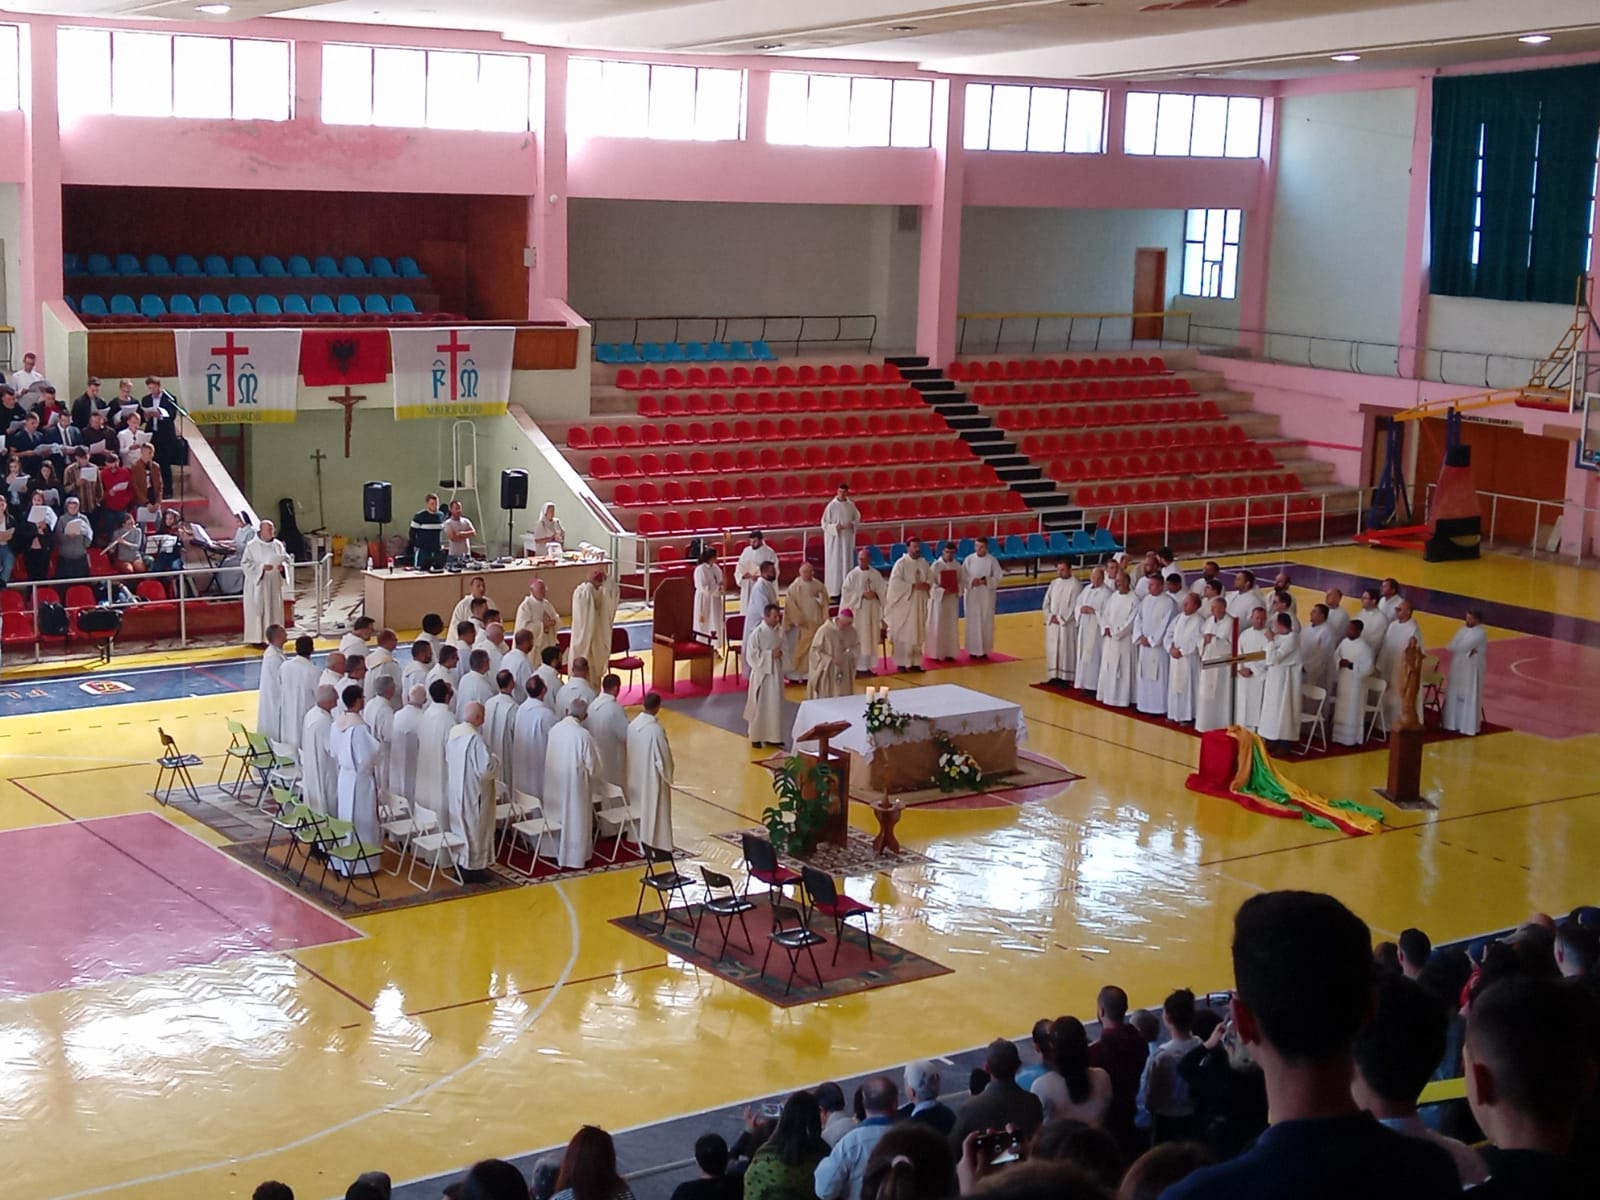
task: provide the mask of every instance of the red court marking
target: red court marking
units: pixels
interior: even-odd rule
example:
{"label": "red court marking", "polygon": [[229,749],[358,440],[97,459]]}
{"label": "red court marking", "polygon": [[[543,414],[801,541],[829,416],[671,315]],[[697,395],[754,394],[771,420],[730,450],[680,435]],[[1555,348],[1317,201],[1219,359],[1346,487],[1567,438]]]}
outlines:
{"label": "red court marking", "polygon": [[[1530,636],[1488,642],[1484,697],[1485,717],[1491,722],[1549,739],[1566,739],[1600,732],[1600,648]],[[1442,670],[1447,674],[1451,655],[1441,647],[1427,652],[1439,656]]]}
{"label": "red court marking", "polygon": [[8,865],[0,884],[0,998],[34,994],[183,967],[209,964],[260,952],[290,950],[360,937],[358,932],[150,812],[0,832],[0,851]]}

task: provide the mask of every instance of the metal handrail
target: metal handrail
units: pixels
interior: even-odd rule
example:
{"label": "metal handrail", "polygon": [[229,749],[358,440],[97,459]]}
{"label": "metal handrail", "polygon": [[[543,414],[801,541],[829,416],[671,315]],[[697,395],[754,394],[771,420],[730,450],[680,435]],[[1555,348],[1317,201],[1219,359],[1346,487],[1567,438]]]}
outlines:
{"label": "metal handrail", "polygon": [[[1084,506],[1086,515],[1104,513],[1096,522],[1112,531],[1120,527],[1126,541],[1130,513],[1159,512],[1163,515],[1158,543],[1167,544],[1173,540],[1173,510],[1191,511],[1198,505],[1203,510],[1200,555],[1212,554],[1212,529],[1239,529],[1242,538],[1238,553],[1290,548],[1290,525],[1316,518],[1319,532],[1309,546],[1349,545],[1361,530],[1366,498],[1370,489],[1360,487],[1312,492],[1279,492],[1248,496]],[[1242,504],[1245,510],[1241,518],[1211,518],[1214,506]],[[1330,520],[1337,526],[1348,516],[1349,533],[1330,538]],[[1293,511],[1294,504],[1316,499],[1317,511]],[[1350,507],[1331,508],[1332,502],[1344,497],[1354,502]],[[1259,536],[1262,525],[1268,526],[1268,536],[1263,540]],[[1275,545],[1270,534],[1273,525],[1279,531]],[[1185,534],[1195,532],[1190,527],[1177,532]],[[1256,544],[1252,546],[1252,532],[1257,534]]]}
{"label": "metal handrail", "polygon": [[[990,322],[994,324],[994,340],[985,353],[998,353],[1003,345],[1020,346],[1025,340],[1030,352],[1038,352],[1041,348],[1050,349],[1058,344],[1058,338],[1043,338],[1044,323],[1066,322],[1065,336],[1059,339],[1059,345],[1068,352],[1080,344],[1074,341],[1079,323],[1093,323],[1094,337],[1088,347],[1096,352],[1102,349],[1105,339],[1105,326],[1108,321],[1128,322],[1128,338],[1118,340],[1117,345],[1133,346],[1132,325],[1133,321],[1159,319],[1164,323],[1160,339],[1148,339],[1164,344],[1178,339],[1167,335],[1165,326],[1168,321],[1183,321],[1185,329],[1182,341],[1185,346],[1191,344],[1194,314],[1188,310],[1163,310],[1147,312],[1022,312],[958,313],[958,353],[978,352],[967,348],[969,322]],[[1032,321],[1032,337],[1010,343],[1004,341],[1007,322]]]}
{"label": "metal handrail", "polygon": [[[874,314],[750,314],[746,315],[677,315],[598,317],[591,318],[594,345],[624,340],[632,345],[647,341],[671,342],[694,341],[710,342],[762,341],[783,346],[792,345],[797,353],[802,344],[862,344],[869,352],[877,337],[878,317]],[[626,339],[602,336],[602,328],[613,325],[626,325],[629,331]],[[641,336],[642,328],[652,325],[671,326],[671,335]],[[828,323],[832,323],[833,333],[825,333]]]}
{"label": "metal handrail", "polygon": [[[1557,510],[1558,520],[1574,512],[1583,516],[1600,515],[1600,507],[1583,505],[1566,499],[1541,499],[1475,489],[1475,493],[1480,501],[1487,498],[1491,504],[1486,530],[1483,534],[1483,541],[1490,544],[1497,542],[1498,519],[1501,502],[1534,506],[1533,534],[1528,547],[1530,556],[1537,558],[1542,552],[1539,540],[1542,510],[1547,507]],[[1575,565],[1581,565],[1584,559],[1586,538],[1580,532],[1573,561]],[[1428,482],[1425,493],[1427,506],[1431,509],[1432,495],[1438,485]]]}

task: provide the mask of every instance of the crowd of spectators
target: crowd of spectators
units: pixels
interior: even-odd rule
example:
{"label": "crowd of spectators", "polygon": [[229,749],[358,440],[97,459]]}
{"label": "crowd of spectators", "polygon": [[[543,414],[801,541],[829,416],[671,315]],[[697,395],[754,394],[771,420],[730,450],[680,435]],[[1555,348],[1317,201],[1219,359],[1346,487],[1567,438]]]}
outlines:
{"label": "crowd of spectators", "polygon": [[[1121,988],[1105,987],[1097,997],[1098,1039],[1074,1016],[1040,1020],[1030,1038],[1031,1063],[1004,1037],[991,1042],[963,1103],[951,1108],[936,1063],[911,1062],[900,1079],[878,1074],[861,1082],[849,1104],[837,1082],[795,1092],[780,1105],[751,1106],[734,1145],[712,1131],[693,1144],[697,1178],[678,1185],[671,1200],[1284,1200],[1427,1200],[1469,1193],[1484,1200],[1565,1200],[1600,1195],[1600,910],[1583,910],[1559,923],[1541,915],[1472,954],[1456,947],[1435,949],[1419,929],[1374,948],[1366,925],[1332,896],[1293,891],[1255,895],[1237,913],[1232,947],[1235,983],[1222,1012],[1181,989],[1165,998],[1156,1027],[1141,1030]],[[607,1132],[585,1125],[559,1158],[539,1162],[531,1180],[502,1160],[479,1162],[443,1195],[468,1200],[634,1200]],[[1434,1079],[1464,1079],[1465,1100],[1419,1109],[1419,1096]],[[388,1200],[369,1175],[348,1190],[346,1200]],[[255,1200],[293,1200],[283,1184],[263,1184]]]}
{"label": "crowd of spectators", "polygon": [[186,538],[175,510],[161,508],[172,492],[172,470],[183,454],[183,440],[177,431],[178,407],[156,376],[146,379],[146,394],[136,397],[132,380],[121,380],[116,395],[103,398],[99,381],[91,378],[82,396],[63,407],[52,384],[34,370],[34,355],[26,354],[23,368],[0,387],[0,584],[10,584],[20,560],[30,580],[72,580],[91,576],[91,551],[104,551],[111,572],[126,575],[152,570],[173,570],[180,566]]}

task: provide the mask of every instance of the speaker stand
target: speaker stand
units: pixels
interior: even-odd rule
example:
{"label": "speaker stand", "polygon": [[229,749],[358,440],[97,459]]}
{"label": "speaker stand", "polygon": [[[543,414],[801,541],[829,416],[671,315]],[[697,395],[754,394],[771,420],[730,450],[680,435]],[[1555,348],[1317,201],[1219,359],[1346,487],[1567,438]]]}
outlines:
{"label": "speaker stand", "polygon": [[514,520],[515,510],[507,509],[508,539],[508,548],[507,559],[514,560],[518,557],[514,542]]}

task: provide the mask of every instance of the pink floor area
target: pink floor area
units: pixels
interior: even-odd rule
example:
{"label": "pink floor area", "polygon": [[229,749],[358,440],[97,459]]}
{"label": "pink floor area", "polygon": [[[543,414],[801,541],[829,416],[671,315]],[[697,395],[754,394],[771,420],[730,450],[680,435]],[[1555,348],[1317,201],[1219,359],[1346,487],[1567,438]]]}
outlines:
{"label": "pink floor area", "polygon": [[[1489,722],[1550,739],[1564,739],[1600,732],[1600,648],[1531,636],[1489,642],[1484,693],[1484,715]],[[1441,669],[1448,675],[1450,654],[1441,648],[1427,651],[1440,657]]]}
{"label": "pink floor area", "polygon": [[289,950],[359,937],[356,931],[152,813],[123,816],[0,832],[0,851],[9,867],[0,877],[0,998],[28,995],[228,959],[264,951]]}

